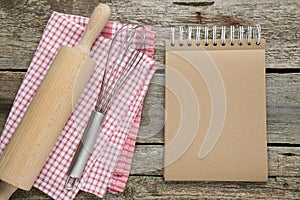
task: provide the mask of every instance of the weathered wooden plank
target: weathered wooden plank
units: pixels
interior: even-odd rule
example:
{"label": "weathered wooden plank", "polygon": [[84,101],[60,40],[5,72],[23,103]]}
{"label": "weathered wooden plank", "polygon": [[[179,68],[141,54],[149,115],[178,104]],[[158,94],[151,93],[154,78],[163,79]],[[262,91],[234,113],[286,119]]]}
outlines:
{"label": "weathered wooden plank", "polygon": [[[300,126],[300,73],[288,74],[273,74],[267,74],[266,80],[267,84],[266,94],[267,96],[267,134],[269,143],[279,143],[300,144],[300,140],[299,136]],[[155,141],[156,142],[163,142],[163,134],[164,119],[162,114],[164,103],[164,74],[156,74],[151,82],[151,86],[145,101],[142,118],[142,125],[140,129],[138,141],[143,142]]]}
{"label": "weathered wooden plank", "polygon": [[16,73],[8,72],[0,72],[0,132],[1,130],[0,135],[1,134],[7,117],[16,94],[19,88],[25,73],[21,72],[14,72]]}
{"label": "weathered wooden plank", "polygon": [[[250,199],[259,198],[287,199],[292,197],[296,198],[300,191],[300,152],[298,147],[268,147],[269,167],[269,178],[267,184],[262,183],[224,182],[167,182],[163,181],[162,161],[163,157],[163,145],[137,145],[134,156],[131,173],[125,192],[119,196],[109,194],[106,199],[113,199],[117,198],[126,199],[133,199],[131,198],[144,199],[154,198],[167,199],[173,197],[189,199],[206,198],[216,198],[222,196],[222,198],[234,198],[234,197]],[[26,192],[20,190],[14,194],[13,199],[23,198],[40,199],[49,199],[46,195],[36,189]],[[96,199],[94,195],[82,192],[80,192],[76,199]],[[156,183],[158,186],[153,188]]]}
{"label": "weathered wooden plank", "polygon": [[[268,147],[268,166],[269,174],[268,172],[269,177],[281,176],[292,177],[300,177],[300,147]],[[158,175],[163,176],[163,152],[164,150],[163,145],[137,145],[136,147],[134,156],[132,164],[131,175]]]}
{"label": "weathered wooden plank", "polygon": [[25,74],[24,72],[0,72],[0,100],[1,104],[0,105],[6,104],[10,105],[12,104],[12,100],[14,99],[17,92],[21,84]]}
{"label": "weathered wooden plank", "polygon": [[[132,173],[124,193],[118,196],[108,194],[105,199],[234,199],[300,199],[299,158],[299,147],[269,147],[269,179],[267,184],[248,183],[178,182],[163,182],[161,166],[162,162],[164,88],[163,84],[164,74],[157,74],[152,81],[150,90],[145,101],[142,123],[138,139],[138,143],[156,143],[160,145],[138,145],[133,162]],[[300,68],[299,43],[300,22],[298,19],[300,14],[299,1],[295,0],[271,0],[253,1],[235,0],[207,2],[195,1],[191,4],[184,0],[186,5],[169,0],[163,1],[156,0],[150,1],[129,0],[125,1],[110,0],[106,1],[112,8],[112,20],[128,23],[135,23],[152,25],[157,33],[157,47],[155,53],[155,59],[160,65],[159,69],[164,69],[164,49],[163,40],[169,38],[169,27],[199,23],[203,25],[244,25],[261,23],[263,30],[263,36],[267,39],[266,56],[266,68]],[[40,39],[45,25],[53,10],[60,12],[88,16],[100,1],[94,0],[55,1],[51,0],[26,0],[10,1],[0,0],[0,70],[11,69],[16,70],[27,69]],[[300,74],[267,74],[267,97],[268,143],[300,144],[299,132],[300,116]],[[0,72],[0,130],[1,132],[14,97],[25,73],[13,72]],[[52,199],[36,189],[26,192],[20,190],[10,199]],[[99,199],[91,194],[80,192],[76,199]],[[143,167],[151,166],[145,173]]]}
{"label": "weathered wooden plank", "polygon": [[[299,198],[299,187],[300,183],[298,178],[272,178],[267,181],[269,182],[265,184],[255,183],[235,183],[229,182],[225,184],[223,183],[201,182],[165,182],[161,177],[131,177],[129,180],[126,191],[119,197],[126,199],[206,199],[204,198],[213,199],[232,199],[236,198],[241,199],[295,199]],[[108,199],[117,197],[113,195],[107,195]]]}
{"label": "weathered wooden plank", "polygon": [[[300,144],[300,126],[299,128],[300,120],[300,74],[297,73],[290,76],[287,74],[271,74],[267,75],[267,120],[268,142],[275,143],[279,141],[283,143],[287,143]],[[287,138],[294,138],[291,140],[285,138]],[[292,118],[294,120],[288,120]]]}
{"label": "weathered wooden plank", "polygon": [[[125,191],[120,194],[106,194],[105,199],[116,200],[126,199],[130,200],[135,199],[147,200],[156,199],[196,199],[194,200],[203,199],[300,199],[300,179],[297,177],[283,177],[269,178],[267,183],[254,183],[228,182],[224,183],[220,182],[165,182],[162,177],[133,176],[129,178]],[[30,192],[19,190],[12,196],[11,200],[24,199],[51,199],[37,189],[33,188]],[[101,199],[92,194],[80,191],[75,199]]]}
{"label": "weathered wooden plank", "polygon": [[[250,24],[261,23],[263,30],[263,36],[267,39],[266,64],[267,68],[299,68],[300,61],[299,52],[300,34],[299,36],[300,23],[298,19],[300,11],[299,6],[299,1],[295,0],[288,0],[284,1],[276,0],[250,1],[239,0],[221,1],[214,1],[214,4],[203,6],[193,6],[179,5],[170,0],[162,1],[141,1],[137,0],[123,1],[112,0],[106,3],[111,6],[112,11],[111,20],[118,21],[125,23],[134,23],[152,25],[157,33],[157,46],[154,59],[163,65],[164,61],[163,40],[169,38],[169,27],[173,26],[193,24],[210,25],[215,24],[219,26],[224,25],[246,25]],[[89,16],[93,9],[99,2],[98,0],[64,1],[36,0],[26,1],[28,0],[8,1],[2,0],[0,6],[0,68],[5,69],[26,69],[30,63],[31,59],[41,37],[43,29],[46,24],[48,19],[53,11],[80,15]]]}
{"label": "weathered wooden plank", "polygon": [[[277,143],[300,144],[300,139],[299,135],[300,127],[300,73],[296,73],[292,74],[267,74],[267,113],[268,143]],[[154,78],[151,81],[151,85],[145,101],[143,109],[141,125],[138,138],[138,142],[147,143],[163,143],[164,111],[164,74],[155,74]],[[0,107],[1,111],[0,118],[0,132],[2,130],[12,102],[24,75],[24,72],[0,72]]]}

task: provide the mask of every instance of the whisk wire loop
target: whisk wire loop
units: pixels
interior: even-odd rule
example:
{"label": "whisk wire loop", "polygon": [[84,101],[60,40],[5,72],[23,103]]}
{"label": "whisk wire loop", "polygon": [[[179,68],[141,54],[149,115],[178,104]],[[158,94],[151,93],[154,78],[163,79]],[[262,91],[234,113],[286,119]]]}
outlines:
{"label": "whisk wire loop", "polygon": [[[144,26],[137,26],[129,28],[125,25],[118,31],[113,39],[110,47],[106,64],[103,77],[103,80],[101,84],[99,97],[95,109],[105,114],[113,99],[119,91],[131,73],[133,69],[135,69],[140,62],[145,52],[145,34],[146,30]],[[125,62],[125,66],[120,69],[120,65]],[[125,32],[125,36],[122,38],[122,32]],[[121,39],[121,41],[118,40],[118,35]],[[112,52],[117,49],[117,52]]]}

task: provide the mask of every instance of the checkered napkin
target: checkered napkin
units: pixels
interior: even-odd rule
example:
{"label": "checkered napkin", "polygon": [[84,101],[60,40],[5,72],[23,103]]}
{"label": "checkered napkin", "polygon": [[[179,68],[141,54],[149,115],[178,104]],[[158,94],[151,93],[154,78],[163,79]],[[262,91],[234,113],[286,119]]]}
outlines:
{"label": "checkered napkin", "polygon": [[[35,183],[34,186],[55,199],[73,199],[80,189],[103,197],[107,190],[113,193],[122,192],[128,179],[135,144],[141,117],[142,103],[148,89],[149,82],[155,71],[155,63],[152,59],[155,45],[155,33],[151,31],[151,27],[146,27],[146,51],[137,69],[132,74],[122,88],[118,96],[113,102],[108,110],[93,152],[87,164],[83,175],[79,183],[74,190],[70,191],[65,190],[65,186],[66,174],[88,121],[90,115],[95,106],[99,92],[109,46],[112,38],[117,31],[123,25],[115,22],[109,22],[93,45],[90,55],[97,63],[96,67],[76,106],[68,120]],[[85,17],[63,14],[54,12],[51,17],[45,29],[40,43],[18,92],[0,139],[0,150],[1,156],[3,152],[25,112],[61,45],[75,46],[79,41],[83,34],[88,21]]]}

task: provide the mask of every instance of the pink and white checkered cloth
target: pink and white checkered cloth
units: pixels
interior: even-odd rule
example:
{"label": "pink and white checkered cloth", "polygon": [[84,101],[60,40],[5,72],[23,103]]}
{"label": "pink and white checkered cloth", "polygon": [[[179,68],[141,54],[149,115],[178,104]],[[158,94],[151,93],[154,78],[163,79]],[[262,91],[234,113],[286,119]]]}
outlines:
{"label": "pink and white checkered cloth", "polygon": [[[155,71],[155,63],[152,59],[155,45],[155,33],[151,31],[151,27],[146,27],[146,51],[137,70],[133,71],[127,82],[122,87],[120,93],[107,112],[106,117],[98,137],[95,148],[87,164],[83,175],[79,183],[73,191],[69,191],[65,190],[66,173],[74,155],[91,113],[95,106],[99,92],[109,46],[113,36],[122,25],[116,22],[109,22],[93,45],[90,55],[97,63],[96,67],[76,106],[68,120],[35,183],[34,186],[55,199],[73,199],[80,189],[94,194],[103,197],[107,190],[113,193],[122,192],[128,179],[136,139],[140,122],[143,100],[146,94],[151,79]],[[54,12],[48,22],[39,45],[18,92],[12,107],[0,139],[0,156],[2,154],[9,141],[22,118],[36,91],[59,49],[61,45],[75,46],[79,41],[84,32],[88,19],[84,17],[64,14]]]}

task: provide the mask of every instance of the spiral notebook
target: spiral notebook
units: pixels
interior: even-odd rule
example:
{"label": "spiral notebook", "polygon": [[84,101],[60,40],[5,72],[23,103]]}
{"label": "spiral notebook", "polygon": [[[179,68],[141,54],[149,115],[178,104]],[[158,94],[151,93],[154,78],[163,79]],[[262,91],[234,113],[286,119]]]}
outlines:
{"label": "spiral notebook", "polygon": [[171,27],[171,39],[166,42],[166,82],[165,105],[166,112],[165,131],[165,147],[164,176],[165,180],[202,181],[248,181],[263,182],[267,180],[268,171],[267,158],[266,125],[265,65],[265,40],[261,38],[261,29],[259,25],[251,27],[225,27],[218,28],[215,26],[211,27],[179,27],[179,31]]}

